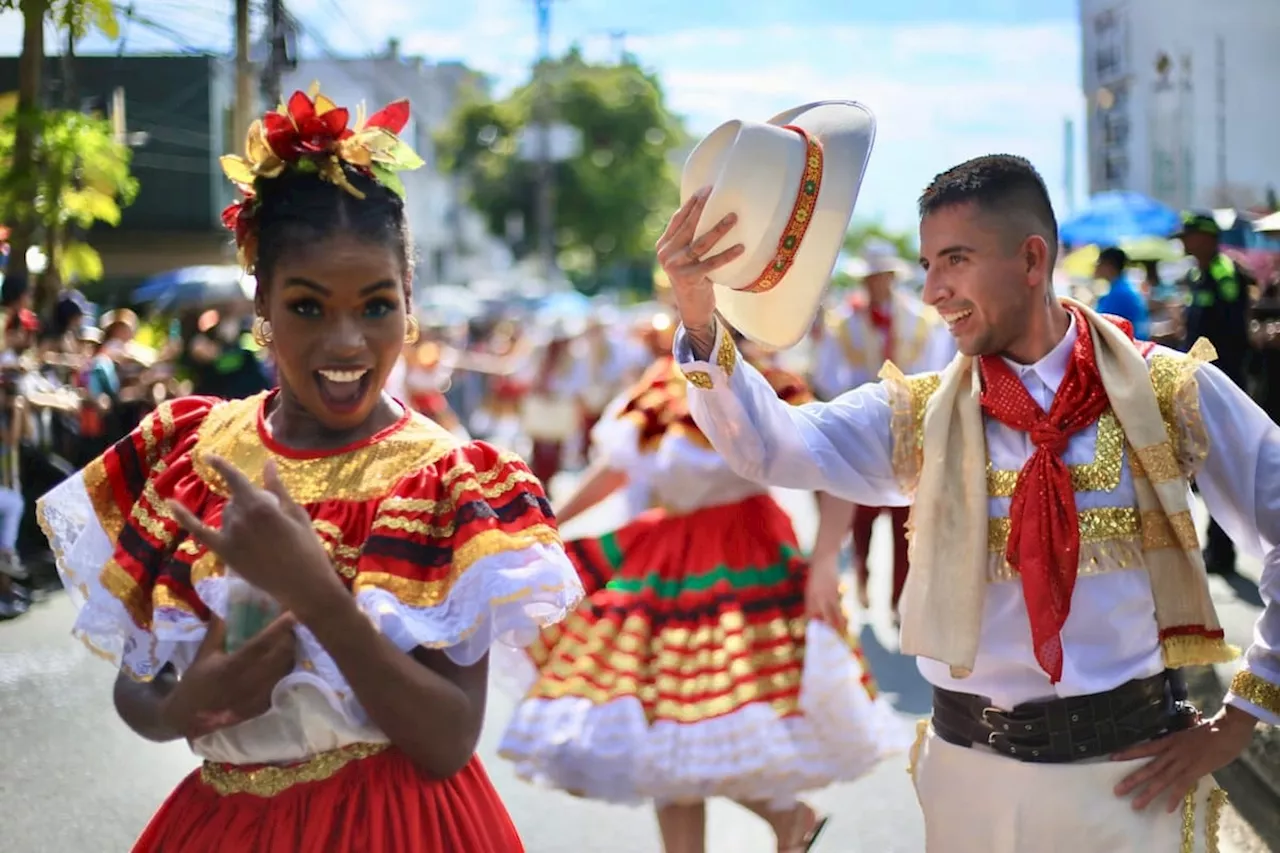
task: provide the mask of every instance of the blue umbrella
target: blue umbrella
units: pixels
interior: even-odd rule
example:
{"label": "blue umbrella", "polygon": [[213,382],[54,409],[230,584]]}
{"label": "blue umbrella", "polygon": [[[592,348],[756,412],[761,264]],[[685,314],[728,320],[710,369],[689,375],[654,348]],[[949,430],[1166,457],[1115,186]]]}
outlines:
{"label": "blue umbrella", "polygon": [[1109,191],[1094,196],[1085,211],[1060,224],[1060,235],[1063,242],[1071,246],[1099,245],[1103,246],[1116,245],[1122,241],[1150,237],[1167,237],[1177,231],[1181,222],[1179,213],[1171,207],[1139,193],[1127,191]]}
{"label": "blue umbrella", "polygon": [[566,290],[552,293],[537,301],[537,313],[544,316],[573,317],[583,317],[591,313],[592,307],[590,299],[576,290]]}
{"label": "blue umbrella", "polygon": [[134,303],[151,303],[155,310],[162,311],[251,300],[254,294],[255,279],[245,273],[239,266],[231,265],[183,267],[158,274],[145,280],[130,294]]}

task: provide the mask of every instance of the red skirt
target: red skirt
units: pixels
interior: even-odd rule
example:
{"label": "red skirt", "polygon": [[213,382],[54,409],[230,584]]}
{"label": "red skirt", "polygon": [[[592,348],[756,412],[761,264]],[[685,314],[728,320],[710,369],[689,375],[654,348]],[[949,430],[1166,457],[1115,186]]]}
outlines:
{"label": "red skirt", "polygon": [[524,850],[516,829],[478,759],[474,757],[457,775],[445,780],[428,780],[398,749],[355,746],[324,754],[296,766],[255,768],[208,764],[190,774],[166,800],[135,844],[134,853],[373,853],[519,853]]}
{"label": "red skirt", "polygon": [[672,515],[661,509],[650,510],[617,531],[597,538],[566,542],[566,551],[577,569],[587,597],[564,622],[546,627],[527,652],[541,676],[528,696],[536,698],[585,697],[599,705],[628,695],[640,699],[650,724],[662,720],[686,724],[729,714],[748,704],[765,704],[782,717],[798,715],[805,642],[805,586],[808,570],[787,514],[768,495],[756,495],[735,503],[706,507],[685,515]]}

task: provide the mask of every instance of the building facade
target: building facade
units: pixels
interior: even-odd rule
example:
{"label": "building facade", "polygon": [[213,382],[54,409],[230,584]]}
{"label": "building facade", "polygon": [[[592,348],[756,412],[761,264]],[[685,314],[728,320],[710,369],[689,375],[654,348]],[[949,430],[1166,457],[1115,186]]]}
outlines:
{"label": "building facade", "polygon": [[1280,135],[1280,114],[1276,110],[1275,81],[1280,78],[1280,0],[1221,0],[1208,4],[1194,0],[1081,0],[1082,81],[1086,104],[1086,139],[1089,193],[1123,189],[1141,192],[1176,207],[1251,207],[1265,202],[1269,192],[1280,188],[1280,159],[1275,153]]}
{"label": "building facade", "polygon": [[[123,210],[119,226],[94,226],[88,240],[101,253],[106,278],[93,289],[106,293],[126,290],[147,276],[188,265],[235,263],[234,245],[220,221],[221,210],[233,200],[234,190],[224,179],[217,159],[228,150],[242,148],[243,142],[232,143],[230,129],[235,80],[229,63],[211,55],[178,56],[85,56],[74,59],[74,92],[82,110],[107,114],[116,89],[124,90],[125,126],[131,138],[132,159],[130,168],[140,187],[135,201]],[[61,58],[52,56],[45,66],[43,99],[50,105],[63,101]],[[17,90],[18,58],[0,56],[0,92]]]}

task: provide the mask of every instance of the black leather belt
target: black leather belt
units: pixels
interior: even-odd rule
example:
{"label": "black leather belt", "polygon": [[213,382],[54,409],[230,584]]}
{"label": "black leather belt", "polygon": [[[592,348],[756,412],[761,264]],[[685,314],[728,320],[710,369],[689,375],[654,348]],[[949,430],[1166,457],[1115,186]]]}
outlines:
{"label": "black leather belt", "polygon": [[1170,670],[1155,676],[1132,681],[1104,693],[1026,703],[1009,710],[993,707],[988,698],[934,687],[932,728],[943,741],[963,747],[988,746],[996,752],[1026,762],[1060,763],[1099,758],[1191,726],[1198,718],[1198,711],[1186,701],[1186,686],[1179,672]]}

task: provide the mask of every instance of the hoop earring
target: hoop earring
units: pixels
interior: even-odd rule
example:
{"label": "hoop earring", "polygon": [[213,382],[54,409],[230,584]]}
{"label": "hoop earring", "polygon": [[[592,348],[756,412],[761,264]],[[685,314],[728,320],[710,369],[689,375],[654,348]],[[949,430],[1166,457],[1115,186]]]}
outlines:
{"label": "hoop earring", "polygon": [[257,317],[254,321],[251,334],[254,341],[260,347],[266,347],[272,340],[272,328],[270,322],[261,317]]}
{"label": "hoop earring", "polygon": [[406,319],[406,329],[403,341],[407,344],[414,344],[419,340],[420,334],[420,324],[417,318],[410,314]]}

